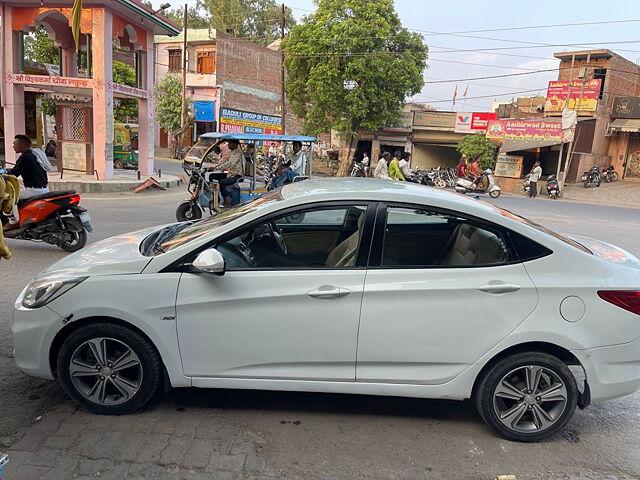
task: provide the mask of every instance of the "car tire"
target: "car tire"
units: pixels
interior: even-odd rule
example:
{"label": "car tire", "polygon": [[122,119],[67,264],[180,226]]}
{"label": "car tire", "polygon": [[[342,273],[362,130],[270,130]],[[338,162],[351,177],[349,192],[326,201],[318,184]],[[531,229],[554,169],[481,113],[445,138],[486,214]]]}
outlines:
{"label": "car tire", "polygon": [[517,354],[504,358],[491,367],[483,376],[476,391],[475,402],[480,415],[486,424],[499,435],[506,439],[521,442],[536,442],[552,436],[564,428],[573,415],[577,404],[579,393],[574,376],[565,364],[557,358],[549,354],[529,352]]}
{"label": "car tire", "polygon": [[93,412],[98,414],[119,415],[135,412],[145,405],[159,390],[163,377],[162,363],[158,353],[149,340],[139,333],[124,326],[106,322],[98,322],[81,327],[70,335],[63,343],[57,359],[57,372],[59,381],[65,393]]}

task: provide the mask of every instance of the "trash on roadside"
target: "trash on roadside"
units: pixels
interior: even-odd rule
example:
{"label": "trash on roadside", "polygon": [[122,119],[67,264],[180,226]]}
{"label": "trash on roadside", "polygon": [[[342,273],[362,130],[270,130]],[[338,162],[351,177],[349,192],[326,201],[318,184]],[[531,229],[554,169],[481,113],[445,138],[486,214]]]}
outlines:
{"label": "trash on roadside", "polygon": [[497,475],[494,480],[517,480],[517,479],[516,475]]}
{"label": "trash on roadside", "polygon": [[9,459],[8,455],[4,454],[0,454],[0,480],[2,479],[3,473],[4,468],[9,461]]}

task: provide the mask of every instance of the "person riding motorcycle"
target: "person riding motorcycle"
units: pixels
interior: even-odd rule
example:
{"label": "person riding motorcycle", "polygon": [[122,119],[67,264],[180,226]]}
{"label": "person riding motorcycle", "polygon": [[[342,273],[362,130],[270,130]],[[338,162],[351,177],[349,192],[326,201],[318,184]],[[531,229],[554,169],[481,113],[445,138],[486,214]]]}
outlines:
{"label": "person riding motorcycle", "polygon": [[16,153],[20,154],[14,167],[8,170],[8,173],[17,177],[22,177],[24,185],[20,189],[20,199],[22,200],[49,192],[47,172],[35,153],[31,148],[31,139],[25,135],[16,135],[13,142],[13,148]]}
{"label": "person riding motorcycle", "polygon": [[468,169],[467,171],[469,176],[469,179],[472,180],[474,187],[478,185],[477,184],[482,175],[482,172],[478,164],[479,158],[476,158],[471,164]]}
{"label": "person riding motorcycle", "polygon": [[223,179],[218,180],[221,194],[224,200],[225,205],[229,206],[231,203],[231,198],[229,190],[229,187],[238,183],[243,178],[245,170],[245,157],[238,140],[227,140],[227,143],[229,150],[228,160],[214,167],[215,169],[222,170],[228,169],[229,171],[228,177]]}

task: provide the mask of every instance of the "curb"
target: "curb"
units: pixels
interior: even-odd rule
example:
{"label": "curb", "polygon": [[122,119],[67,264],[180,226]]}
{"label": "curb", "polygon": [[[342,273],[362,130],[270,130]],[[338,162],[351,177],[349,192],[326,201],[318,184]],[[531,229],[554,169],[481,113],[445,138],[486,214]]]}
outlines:
{"label": "curb", "polygon": [[[91,182],[68,180],[49,180],[49,191],[60,190],[74,190],[79,193],[105,193],[130,192],[143,183],[149,178],[155,177],[148,177],[140,180],[130,181],[100,181],[102,182],[95,181]],[[172,179],[156,179],[160,185],[168,189],[181,186],[180,178],[173,177]]]}

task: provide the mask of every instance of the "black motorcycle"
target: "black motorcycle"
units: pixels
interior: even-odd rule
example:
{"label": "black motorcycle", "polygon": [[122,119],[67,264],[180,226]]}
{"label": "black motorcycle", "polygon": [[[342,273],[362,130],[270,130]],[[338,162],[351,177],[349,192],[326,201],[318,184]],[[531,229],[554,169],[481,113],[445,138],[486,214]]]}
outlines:
{"label": "black motorcycle", "polygon": [[613,182],[618,180],[618,174],[615,170],[613,166],[613,164],[602,171],[602,175],[604,179],[607,183]]}
{"label": "black motorcycle", "polygon": [[352,177],[365,177],[366,175],[366,169],[364,164],[360,161],[354,161],[352,169],[350,175]]}
{"label": "black motorcycle", "polygon": [[558,182],[555,175],[549,175],[547,178],[547,191],[549,198],[553,199],[557,199],[560,195],[560,191]]}
{"label": "black motorcycle", "polygon": [[582,176],[582,180],[585,188],[588,188],[593,185],[599,187],[601,183],[602,179],[600,172],[599,166],[593,166],[588,172],[584,172]]}

